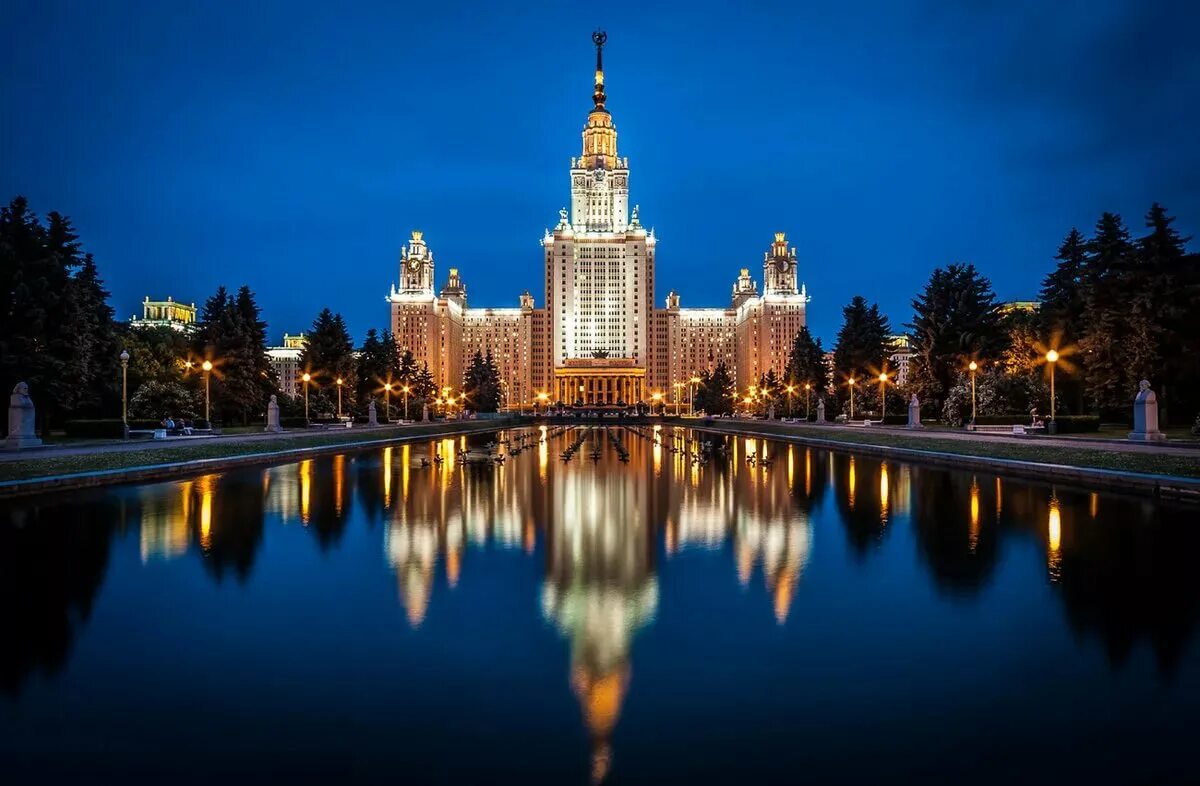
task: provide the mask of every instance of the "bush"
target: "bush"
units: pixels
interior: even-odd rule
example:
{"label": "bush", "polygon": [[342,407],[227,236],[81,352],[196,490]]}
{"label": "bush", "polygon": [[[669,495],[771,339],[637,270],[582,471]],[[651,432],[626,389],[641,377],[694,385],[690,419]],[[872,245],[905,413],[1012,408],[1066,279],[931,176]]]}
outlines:
{"label": "bush", "polygon": [[[1063,434],[1072,433],[1083,433],[1098,432],[1101,420],[1099,416],[1091,415],[1057,415],[1055,419],[1059,433]],[[1027,414],[1012,414],[1010,415],[981,415],[976,418],[976,424],[981,426],[1030,425],[1031,421],[1031,416]],[[1043,420],[1049,419],[1043,416]]]}
{"label": "bush", "polygon": [[[121,439],[124,435],[122,419],[79,419],[65,421],[64,428],[66,436],[76,438],[101,439]],[[160,420],[129,420],[129,428],[142,430],[160,428]]]}

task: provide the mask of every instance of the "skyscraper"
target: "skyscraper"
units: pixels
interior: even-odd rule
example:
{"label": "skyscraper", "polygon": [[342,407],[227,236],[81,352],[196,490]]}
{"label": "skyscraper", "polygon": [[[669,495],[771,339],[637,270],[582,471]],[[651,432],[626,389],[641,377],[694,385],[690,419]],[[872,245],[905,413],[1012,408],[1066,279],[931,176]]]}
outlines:
{"label": "skyscraper", "polygon": [[808,294],[798,282],[798,255],[780,232],[763,258],[763,292],[744,267],[734,285],[728,308],[681,308],[679,295],[670,291],[661,310],[654,305],[657,240],[640,222],[638,206],[629,202],[630,160],[618,156],[617,129],[608,107],[602,56],[607,34],[599,31],[592,36],[596,51],[592,106],[582,132],[582,154],[570,159],[571,207],[560,210],[558,223],[542,237],[545,271],[543,308],[536,308],[529,290],[521,295],[518,308],[467,308],[466,288],[452,267],[445,287],[435,294],[433,254],[418,231],[401,251],[399,288],[394,283],[388,298],[396,341],[432,370],[439,387],[460,387],[465,360],[477,353],[491,354],[499,369],[506,404],[530,404],[540,392],[565,404],[614,405],[645,401],[658,392],[666,400],[679,395],[680,383],[723,362],[735,373],[739,389],[746,388],[771,369],[782,375],[794,335],[805,325]]}

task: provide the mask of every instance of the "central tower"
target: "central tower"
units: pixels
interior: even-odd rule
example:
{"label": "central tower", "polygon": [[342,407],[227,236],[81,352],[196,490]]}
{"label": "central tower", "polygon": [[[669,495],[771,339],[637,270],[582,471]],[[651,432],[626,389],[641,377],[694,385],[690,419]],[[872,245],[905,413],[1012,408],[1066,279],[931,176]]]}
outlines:
{"label": "central tower", "polygon": [[543,236],[546,271],[546,309],[550,320],[548,361],[555,381],[553,395],[566,403],[611,404],[643,400],[650,339],[649,323],[653,307],[655,238],[641,226],[636,206],[630,211],[628,192],[628,160],[618,156],[616,127],[607,105],[603,51],[608,36],[599,30],[591,36],[596,49],[592,103],[582,133],[582,155],[570,159],[571,209],[562,208],[558,224]]}

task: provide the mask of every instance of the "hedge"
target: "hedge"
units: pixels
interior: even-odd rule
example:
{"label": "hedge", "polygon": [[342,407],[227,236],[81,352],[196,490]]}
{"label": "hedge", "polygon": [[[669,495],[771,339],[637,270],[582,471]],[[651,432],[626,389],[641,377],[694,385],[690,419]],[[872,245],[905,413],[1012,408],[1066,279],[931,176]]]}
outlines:
{"label": "hedge", "polygon": [[[1081,433],[1098,432],[1101,420],[1099,416],[1093,415],[1060,415],[1055,417],[1058,433]],[[978,416],[975,421],[976,425],[985,426],[1030,425],[1031,417],[1027,414],[1015,414],[1013,415],[990,415]]]}
{"label": "hedge", "polygon": [[[122,419],[81,419],[69,420],[64,423],[64,432],[67,437],[94,439],[119,439],[124,436],[123,423]],[[150,420],[130,420],[128,424],[131,430],[151,430],[161,428],[161,420]],[[196,419],[193,424],[195,428],[206,428],[209,424],[202,419]]]}

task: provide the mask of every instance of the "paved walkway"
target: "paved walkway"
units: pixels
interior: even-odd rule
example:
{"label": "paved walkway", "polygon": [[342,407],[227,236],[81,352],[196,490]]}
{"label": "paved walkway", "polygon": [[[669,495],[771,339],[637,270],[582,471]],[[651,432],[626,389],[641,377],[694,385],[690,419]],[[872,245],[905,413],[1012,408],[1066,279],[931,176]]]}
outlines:
{"label": "paved walkway", "polygon": [[[51,443],[39,447],[17,451],[0,451],[0,463],[8,461],[136,451],[141,452],[203,444],[233,444],[269,440],[301,438],[322,435],[333,435],[349,437],[360,437],[367,432],[378,438],[385,438],[391,434],[401,435],[414,426],[427,427],[438,421],[427,423],[417,423],[404,425],[356,426],[352,428],[306,429],[291,429],[280,432],[264,432],[209,436],[173,437],[162,440],[145,439],[89,441],[85,442]],[[445,421],[442,425],[455,423],[460,421]]]}
{"label": "paved walkway", "polygon": [[1200,456],[1200,446],[1189,444],[1185,446],[1160,443],[1144,443],[1125,440],[1064,436],[1053,437],[1040,435],[1016,436],[998,433],[935,429],[908,429],[902,426],[851,426],[839,424],[820,425],[734,418],[718,418],[717,423],[761,424],[791,430],[814,438],[833,433],[840,435],[862,435],[864,442],[869,441],[871,435],[887,434],[931,441],[956,441],[977,442],[985,444],[1003,443],[1035,447],[1061,448],[1071,450],[1094,450],[1117,453],[1164,454],[1174,456]]}

